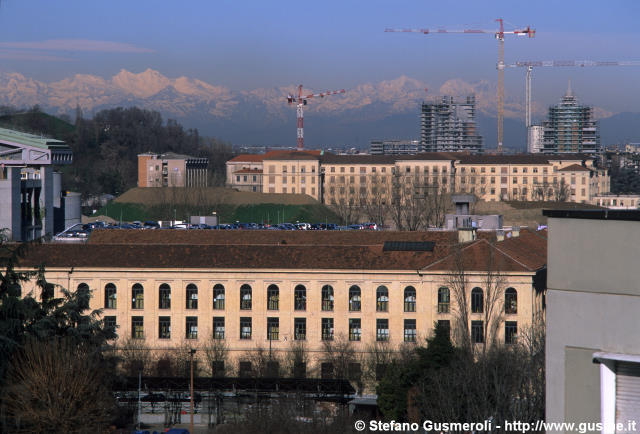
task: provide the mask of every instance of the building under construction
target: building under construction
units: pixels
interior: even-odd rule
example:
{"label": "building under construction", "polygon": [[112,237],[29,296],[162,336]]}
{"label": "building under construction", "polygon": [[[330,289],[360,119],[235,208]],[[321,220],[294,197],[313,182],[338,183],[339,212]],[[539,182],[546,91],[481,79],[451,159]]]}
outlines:
{"label": "building under construction", "polygon": [[421,144],[425,152],[448,152],[465,151],[480,154],[483,150],[483,141],[482,136],[478,135],[475,118],[475,95],[470,95],[463,101],[456,101],[450,96],[443,96],[439,102],[423,103],[421,115]]}
{"label": "building under construction", "polygon": [[543,123],[544,131],[544,153],[554,154],[559,153],[597,153],[600,148],[600,139],[596,122],[593,118],[593,108],[579,105],[569,85],[567,92],[560,103],[549,108],[548,120]]}

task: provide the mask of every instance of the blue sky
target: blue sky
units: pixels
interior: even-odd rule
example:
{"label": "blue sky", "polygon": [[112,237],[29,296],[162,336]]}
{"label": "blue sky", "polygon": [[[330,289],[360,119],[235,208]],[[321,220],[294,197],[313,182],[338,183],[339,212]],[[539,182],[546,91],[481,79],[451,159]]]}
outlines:
{"label": "blue sky", "polygon": [[[421,80],[436,88],[449,78],[496,81],[497,42],[489,35],[431,35],[384,33],[385,27],[432,28],[496,28],[495,18],[503,16],[508,28],[531,25],[537,31],[535,39],[506,37],[506,60],[640,60],[640,4],[637,0],[621,1],[566,0],[504,1],[392,0],[265,1],[189,0],[185,1],[115,0],[3,0],[0,6],[0,68],[48,82],[80,73],[110,77],[123,68],[136,73],[151,67],[169,77],[188,76],[236,90],[288,85],[299,83],[314,89],[348,88],[363,83],[391,79],[404,75]],[[540,68],[534,71],[534,100],[546,105],[555,102],[564,91],[570,78],[575,91],[585,103],[599,106],[611,111],[640,111],[637,101],[640,94],[640,67],[606,68]],[[506,72],[506,94],[522,95],[524,91],[524,70],[514,69]]]}

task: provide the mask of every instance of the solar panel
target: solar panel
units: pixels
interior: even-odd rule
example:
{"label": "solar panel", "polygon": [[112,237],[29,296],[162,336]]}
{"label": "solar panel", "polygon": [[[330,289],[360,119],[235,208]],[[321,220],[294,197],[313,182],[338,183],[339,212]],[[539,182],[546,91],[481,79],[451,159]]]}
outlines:
{"label": "solar panel", "polygon": [[435,246],[435,242],[428,241],[424,242],[418,242],[396,241],[385,241],[383,247],[383,251],[425,251],[432,252]]}

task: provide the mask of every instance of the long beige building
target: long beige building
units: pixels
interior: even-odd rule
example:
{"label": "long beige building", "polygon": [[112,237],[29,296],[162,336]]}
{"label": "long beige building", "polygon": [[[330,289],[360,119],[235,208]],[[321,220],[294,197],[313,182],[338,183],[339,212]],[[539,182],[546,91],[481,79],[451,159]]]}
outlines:
{"label": "long beige building", "polygon": [[[348,341],[357,354],[366,354],[375,343],[382,343],[395,350],[404,344],[413,344],[426,338],[438,322],[451,327],[457,310],[452,276],[461,270],[455,264],[464,264],[465,286],[471,305],[469,327],[473,342],[483,344],[486,335],[484,298],[488,272],[499,277],[498,340],[507,344],[514,342],[520,330],[542,316],[546,254],[546,233],[526,230],[498,242],[495,233],[478,233],[476,239],[460,244],[458,237],[469,233],[444,232],[222,231],[154,231],[106,230],[93,232],[87,244],[50,244],[34,247],[22,262],[23,268],[44,263],[48,281],[73,290],[86,284],[93,292],[91,309],[101,309],[106,323],[116,328],[120,343],[133,340],[148,348],[160,349],[175,348],[185,344],[200,349],[212,340],[224,342],[228,353],[226,372],[241,374],[250,361],[250,352],[271,347],[274,354],[285,355],[294,343],[303,341],[310,356],[310,368],[329,376],[331,371],[324,349],[327,341]],[[35,291],[33,285],[22,292]]]}
{"label": "long beige building", "polygon": [[387,197],[390,202],[400,189],[412,194],[423,194],[431,188],[448,192],[471,193],[486,201],[514,200],[563,201],[596,204],[597,198],[610,192],[610,177],[606,169],[595,167],[593,157],[580,154],[546,155],[532,154],[508,155],[474,155],[462,153],[428,153],[412,155],[336,155],[314,151],[292,152],[281,151],[258,155],[240,155],[227,162],[227,186],[241,190],[275,193],[304,193],[326,204],[345,202],[355,204],[365,202],[375,196]]}

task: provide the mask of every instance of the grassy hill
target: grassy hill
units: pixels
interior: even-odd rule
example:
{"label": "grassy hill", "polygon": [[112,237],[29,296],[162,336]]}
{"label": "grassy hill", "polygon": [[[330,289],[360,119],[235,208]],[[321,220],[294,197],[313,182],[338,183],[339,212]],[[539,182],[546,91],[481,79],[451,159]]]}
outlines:
{"label": "grassy hill", "polygon": [[0,127],[37,134],[41,134],[55,139],[64,140],[74,131],[75,126],[61,119],[42,112],[32,111],[10,114],[0,116]]}

